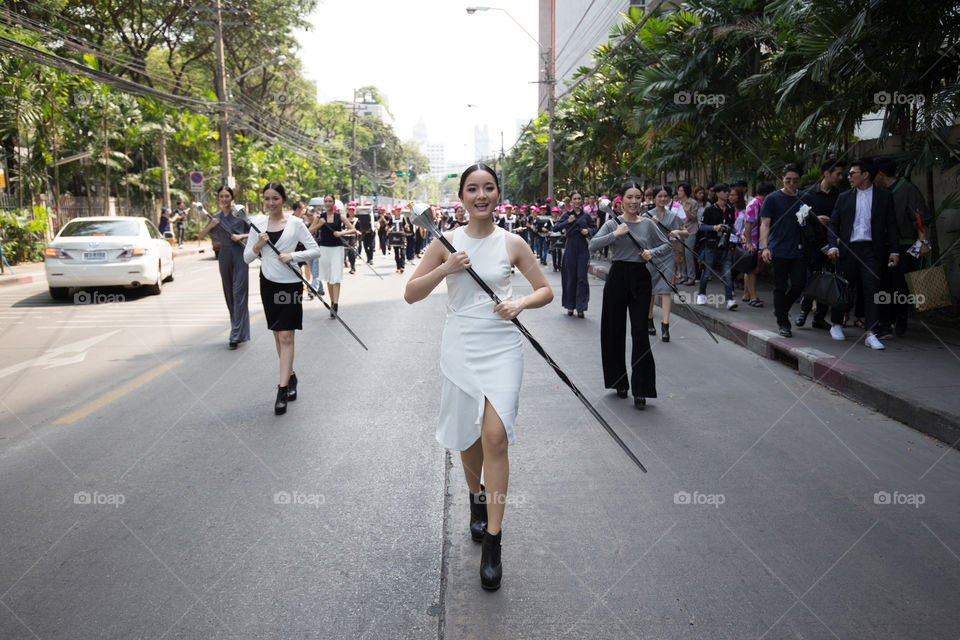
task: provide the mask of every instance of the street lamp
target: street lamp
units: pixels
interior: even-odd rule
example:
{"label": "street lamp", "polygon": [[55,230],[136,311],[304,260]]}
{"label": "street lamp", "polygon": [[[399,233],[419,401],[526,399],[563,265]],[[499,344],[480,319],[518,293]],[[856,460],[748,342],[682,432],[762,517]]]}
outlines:
{"label": "street lamp", "polygon": [[485,11],[494,10],[503,12],[529,37],[536,43],[544,59],[544,78],[541,82],[550,83],[550,92],[548,100],[548,189],[548,196],[552,202],[554,183],[554,142],[553,127],[555,100],[555,92],[556,80],[553,74],[554,66],[553,52],[551,48],[546,48],[531,34],[505,9],[498,7],[476,6],[467,6],[466,11],[470,16],[479,11]]}

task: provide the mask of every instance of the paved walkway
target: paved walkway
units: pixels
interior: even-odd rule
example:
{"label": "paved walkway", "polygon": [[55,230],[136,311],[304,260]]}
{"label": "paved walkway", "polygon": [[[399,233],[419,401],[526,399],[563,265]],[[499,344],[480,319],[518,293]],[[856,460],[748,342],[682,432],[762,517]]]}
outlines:
{"label": "paved walkway", "polygon": [[[3,273],[0,277],[0,286],[7,285],[40,282],[45,280],[44,262],[37,263],[23,263],[15,265],[11,268],[5,268]],[[212,255],[212,246],[208,239],[198,245],[194,240],[185,244],[182,249],[174,248],[174,257],[184,255],[190,255],[198,253],[206,253]]]}
{"label": "paved walkway", "polygon": [[[812,314],[804,328],[793,327],[793,338],[780,338],[774,318],[772,282],[762,280],[756,287],[765,307],[755,308],[740,302],[743,290],[736,290],[738,309],[728,312],[724,306],[701,305],[695,307],[711,331],[760,355],[795,367],[799,373],[954,447],[960,446],[960,330],[912,321],[905,337],[884,339],[885,351],[873,351],[864,345],[862,332],[852,326],[845,329],[847,340],[842,342],[831,339],[828,331],[811,328]],[[674,301],[672,313],[695,322],[693,304],[678,304]],[[589,271],[598,278],[605,279],[610,262],[593,259]],[[696,297],[696,287],[683,285],[679,289],[684,299],[692,303]],[[720,283],[710,282],[707,293],[718,300],[723,297]],[[800,311],[796,304],[791,313],[792,321]],[[658,330],[660,325],[660,310],[654,314]]]}

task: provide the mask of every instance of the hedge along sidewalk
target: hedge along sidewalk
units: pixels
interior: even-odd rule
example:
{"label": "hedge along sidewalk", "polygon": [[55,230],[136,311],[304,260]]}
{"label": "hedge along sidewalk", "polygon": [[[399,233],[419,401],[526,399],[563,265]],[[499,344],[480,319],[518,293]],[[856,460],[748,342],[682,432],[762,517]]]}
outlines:
{"label": "hedge along sidewalk", "polygon": [[[791,308],[792,338],[779,337],[773,311],[772,282],[757,282],[757,293],[764,303],[762,308],[751,307],[742,301],[742,290],[735,291],[738,310],[727,311],[723,302],[722,283],[711,280],[707,288],[708,300],[719,304],[694,305],[698,288],[691,286],[677,287],[689,305],[677,303],[675,294],[671,313],[696,324],[684,331],[701,331],[690,306],[695,306],[707,326],[716,334],[771,360],[776,360],[794,368],[802,375],[953,447],[960,448],[960,331],[910,320],[907,335],[883,340],[885,351],[874,351],[863,344],[863,331],[851,326],[844,329],[847,341],[834,341],[826,330],[811,328],[813,314],[808,317],[805,327],[797,327],[793,322],[799,313],[799,302]],[[608,261],[592,259],[589,268],[590,273],[604,281],[610,265]],[[674,329],[670,337],[682,339],[682,334]]]}
{"label": "hedge along sidewalk", "polygon": [[[44,261],[34,263],[21,263],[13,266],[12,269],[5,267],[4,272],[0,277],[0,286],[7,285],[25,284],[37,282],[46,282]],[[196,241],[192,241],[184,245],[183,249],[173,248],[173,258],[200,253],[213,257],[212,245],[208,239],[198,246]]]}

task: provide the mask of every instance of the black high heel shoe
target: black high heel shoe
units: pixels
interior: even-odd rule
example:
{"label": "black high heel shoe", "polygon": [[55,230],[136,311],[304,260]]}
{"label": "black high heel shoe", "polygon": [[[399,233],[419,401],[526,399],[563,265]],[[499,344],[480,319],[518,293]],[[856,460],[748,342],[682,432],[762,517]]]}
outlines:
{"label": "black high heel shoe", "polygon": [[493,591],[499,589],[502,579],[501,546],[502,531],[495,535],[491,535],[488,531],[484,533],[481,550],[481,566],[480,571],[481,585],[484,590]]}
{"label": "black high heel shoe", "polygon": [[470,493],[470,511],[471,515],[470,524],[470,532],[472,539],[476,542],[482,542],[487,525],[487,509],[485,489],[481,483],[479,495]]}
{"label": "black high heel shoe", "polygon": [[661,338],[662,342],[669,342],[670,340],[669,328],[669,324],[661,323]]}
{"label": "black high heel shoe", "polygon": [[646,406],[646,401],[644,397],[640,396],[636,396],[634,399],[634,404],[636,409],[640,410],[644,410]]}
{"label": "black high heel shoe", "polygon": [[648,318],[648,322],[647,329],[649,335],[654,336],[656,335],[656,330],[655,326],[654,321],[652,318]]}
{"label": "black high heel shoe", "polygon": [[275,409],[275,415],[281,415],[286,412],[288,399],[288,386],[278,386],[277,396],[274,409]]}
{"label": "black high heel shoe", "polygon": [[619,398],[625,399],[628,395],[628,390],[626,389],[617,389],[616,393]]}
{"label": "black high heel shoe", "polygon": [[292,372],[289,378],[288,382],[288,386],[287,401],[295,401],[297,398],[297,387],[298,381],[295,372]]}

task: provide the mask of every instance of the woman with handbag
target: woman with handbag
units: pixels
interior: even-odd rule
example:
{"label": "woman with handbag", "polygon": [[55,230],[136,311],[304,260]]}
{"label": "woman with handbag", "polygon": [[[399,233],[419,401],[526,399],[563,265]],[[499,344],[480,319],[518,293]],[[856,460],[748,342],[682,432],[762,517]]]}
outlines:
{"label": "woman with handbag", "polygon": [[[652,276],[647,264],[654,260],[659,263],[672,258],[672,247],[655,221],[639,213],[644,196],[639,183],[631,181],[621,186],[621,198],[623,206],[622,222],[612,217],[605,222],[590,243],[590,251],[596,251],[603,247],[610,247],[611,267],[603,289],[603,304],[601,312],[601,351],[605,388],[616,390],[618,397],[625,398],[632,387],[636,409],[645,409],[647,398],[657,397],[655,364],[644,321],[652,296]],[[630,317],[632,342],[631,373],[629,381],[624,361],[627,313]],[[639,251],[631,236],[645,249]]]}
{"label": "woman with handbag", "polygon": [[[249,233],[244,251],[244,260],[248,265],[259,257],[261,261],[260,278],[260,293],[267,325],[274,335],[280,368],[280,377],[274,409],[276,415],[285,414],[288,402],[297,398],[297,377],[293,370],[294,352],[294,331],[302,329],[302,282],[296,263],[320,255],[320,249],[301,219],[284,211],[285,189],[280,183],[270,182],[263,189],[263,203],[268,215],[261,215],[251,219],[252,225],[261,230],[259,234]],[[299,242],[305,247],[305,251],[293,251]],[[267,247],[268,242],[274,245],[277,251]]]}
{"label": "woman with handbag", "polygon": [[[443,332],[440,368],[444,376],[437,439],[447,449],[459,450],[470,497],[471,513],[470,534],[481,545],[480,585],[486,590],[498,590],[502,579],[501,532],[509,475],[508,446],[514,443],[514,421],[517,414],[523,364],[523,347],[520,332],[511,321],[524,309],[543,307],[553,300],[553,293],[529,246],[521,238],[497,226],[495,207],[500,195],[496,172],[485,164],[476,164],[463,171],[458,194],[470,215],[468,224],[444,234],[457,251],[451,254],[439,241],[431,243],[405,289],[404,298],[410,304],[424,299],[444,280],[448,289],[447,316]],[[522,297],[514,297],[509,271],[515,267],[527,280],[534,292]],[[465,270],[471,267],[505,301],[495,305]],[[482,474],[486,486],[480,484]]]}
{"label": "woman with handbag", "polygon": [[763,306],[763,301],[757,296],[756,289],[757,276],[764,264],[758,252],[759,240],[759,212],[765,197],[776,189],[772,182],[761,182],[757,188],[757,194],[742,212],[741,216],[743,228],[742,239],[742,246],[747,255],[752,257],[752,269],[750,264],[742,264],[744,275],[744,299],[751,306],[759,308]]}

